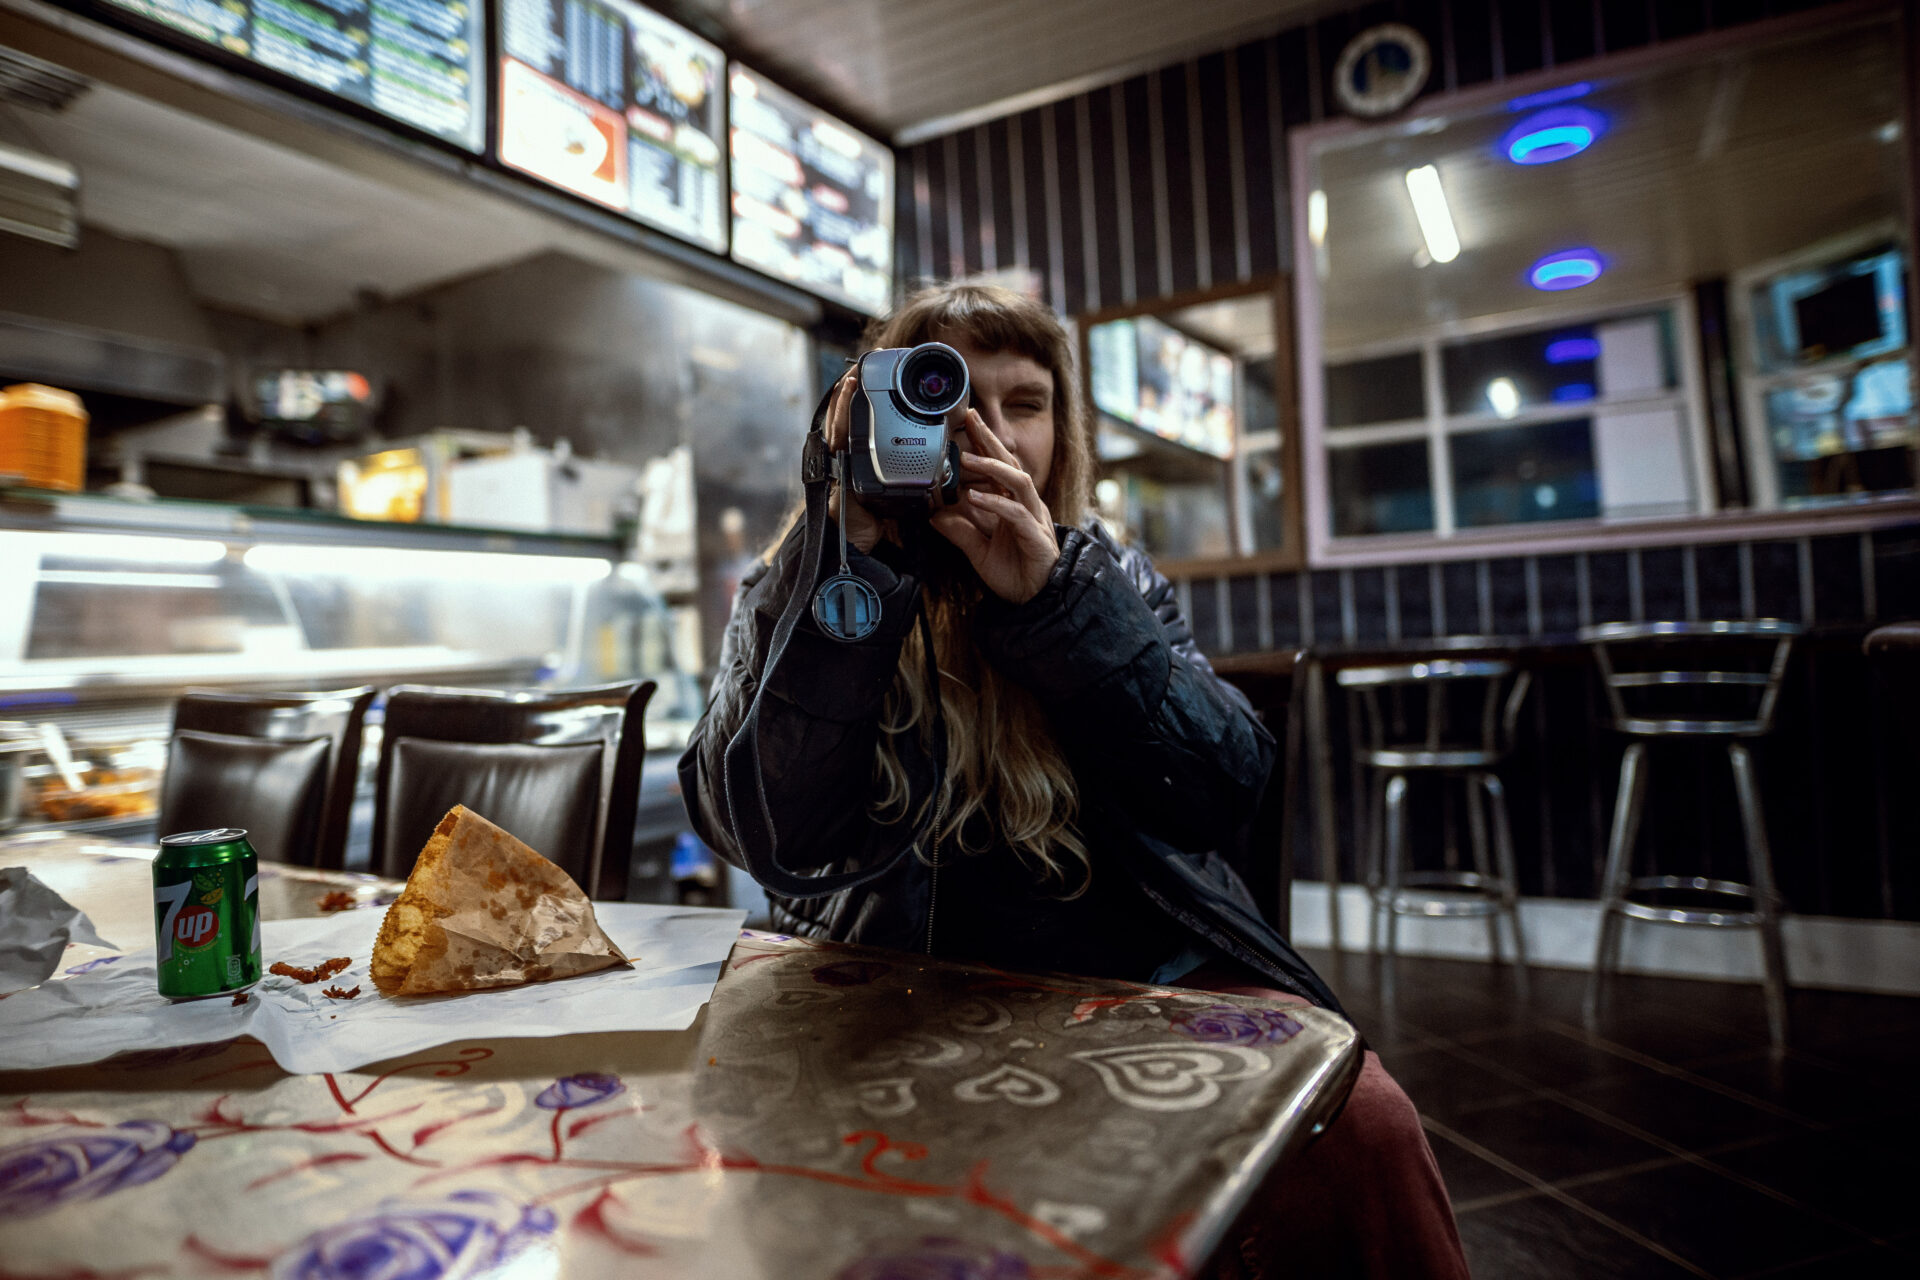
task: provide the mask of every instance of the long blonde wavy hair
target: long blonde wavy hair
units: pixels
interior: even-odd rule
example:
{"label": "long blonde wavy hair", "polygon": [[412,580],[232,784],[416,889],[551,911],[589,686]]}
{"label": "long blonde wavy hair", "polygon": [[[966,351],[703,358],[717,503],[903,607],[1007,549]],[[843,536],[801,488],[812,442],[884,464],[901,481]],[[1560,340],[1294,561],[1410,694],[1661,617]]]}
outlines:
{"label": "long blonde wavy hair", "polygon": [[[969,632],[984,589],[965,557],[943,539],[932,536],[923,601],[934,640],[947,748],[947,770],[940,796],[925,799],[942,815],[929,843],[948,838],[964,854],[977,854],[1003,842],[1046,883],[1070,899],[1085,891],[1092,873],[1088,852],[1076,829],[1080,792],[1038,700],[986,662]],[[1050,473],[1041,496],[1056,524],[1074,528],[1090,507],[1093,465],[1091,437],[1071,339],[1047,306],[1004,287],[956,283],[921,289],[864,334],[863,349],[907,347],[930,341],[969,344],[983,351],[1027,356],[1052,374],[1054,437]],[[909,733],[930,751],[933,721],[920,631],[910,631],[882,712],[869,809],[879,821],[894,822],[905,816],[911,798],[898,744]]]}

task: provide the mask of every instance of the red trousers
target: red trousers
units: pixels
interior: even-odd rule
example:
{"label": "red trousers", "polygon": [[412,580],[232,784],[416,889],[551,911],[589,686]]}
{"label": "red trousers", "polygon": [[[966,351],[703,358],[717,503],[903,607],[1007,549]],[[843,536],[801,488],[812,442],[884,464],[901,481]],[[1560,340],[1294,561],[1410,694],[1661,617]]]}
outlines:
{"label": "red trousers", "polygon": [[[1448,1194],[1413,1104],[1370,1049],[1343,1112],[1314,1143],[1291,1156],[1266,1180],[1200,1275],[1210,1280],[1469,1280]],[[1180,981],[1179,986],[1296,1004],[1307,1003],[1299,997],[1250,983],[1253,976],[1211,963]]]}

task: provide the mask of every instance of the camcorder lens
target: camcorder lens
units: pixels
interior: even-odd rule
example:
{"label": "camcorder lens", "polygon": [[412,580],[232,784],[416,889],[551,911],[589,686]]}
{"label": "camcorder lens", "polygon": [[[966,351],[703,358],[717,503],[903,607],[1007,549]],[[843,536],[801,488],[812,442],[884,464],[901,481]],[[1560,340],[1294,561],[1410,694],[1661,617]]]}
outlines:
{"label": "camcorder lens", "polygon": [[964,382],[964,371],[955,357],[946,351],[935,349],[920,352],[910,358],[907,366],[902,372],[901,386],[907,400],[917,412],[936,415],[948,412],[955,406],[957,392]]}

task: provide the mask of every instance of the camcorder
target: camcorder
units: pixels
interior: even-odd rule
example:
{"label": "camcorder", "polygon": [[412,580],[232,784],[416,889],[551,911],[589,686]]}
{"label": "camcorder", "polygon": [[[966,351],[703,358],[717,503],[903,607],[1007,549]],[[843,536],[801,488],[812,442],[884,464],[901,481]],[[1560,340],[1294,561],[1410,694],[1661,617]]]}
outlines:
{"label": "camcorder", "polygon": [[937,507],[955,503],[959,495],[959,448],[957,440],[970,402],[970,381],[964,358],[950,346],[933,341],[913,347],[873,350],[860,357],[855,373],[859,381],[851,405],[847,483],[854,497],[877,517],[924,517]]}

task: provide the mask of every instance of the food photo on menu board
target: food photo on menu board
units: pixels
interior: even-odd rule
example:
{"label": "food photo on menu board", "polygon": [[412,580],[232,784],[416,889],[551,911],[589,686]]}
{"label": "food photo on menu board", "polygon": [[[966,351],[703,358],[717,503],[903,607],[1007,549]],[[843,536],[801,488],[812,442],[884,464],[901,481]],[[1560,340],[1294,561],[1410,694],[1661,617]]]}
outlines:
{"label": "food photo on menu board", "polygon": [[107,0],[108,4],[472,150],[480,150],[483,112],[480,89],[485,47],[484,0],[242,0]]}
{"label": "food photo on menu board", "polygon": [[503,163],[717,252],[727,247],[721,147],[724,105],[719,87],[724,58],[718,49],[648,9],[614,0],[502,0],[499,153]]}
{"label": "food photo on menu board", "polygon": [[735,63],[730,76],[733,233],[735,259],[874,316],[885,311],[890,301],[894,164],[892,152]]}

